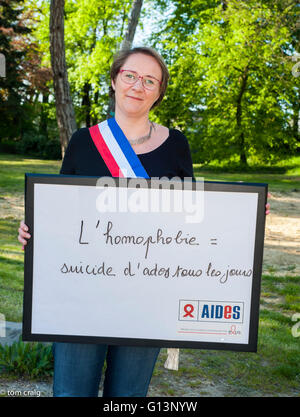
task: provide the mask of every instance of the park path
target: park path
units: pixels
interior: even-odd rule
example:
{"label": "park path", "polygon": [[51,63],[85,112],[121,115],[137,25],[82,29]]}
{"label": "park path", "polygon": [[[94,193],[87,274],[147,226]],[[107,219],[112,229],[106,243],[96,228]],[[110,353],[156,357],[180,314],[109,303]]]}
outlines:
{"label": "park path", "polygon": [[300,276],[300,192],[295,191],[282,193],[274,192],[269,200],[271,205],[271,214],[267,216],[266,223],[264,254],[263,273],[271,273],[280,276],[286,275],[295,276]]}

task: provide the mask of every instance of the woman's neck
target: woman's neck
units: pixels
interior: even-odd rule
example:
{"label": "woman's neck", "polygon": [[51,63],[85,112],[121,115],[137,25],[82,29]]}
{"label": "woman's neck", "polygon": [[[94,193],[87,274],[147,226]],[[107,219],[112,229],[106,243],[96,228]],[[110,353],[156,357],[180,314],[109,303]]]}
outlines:
{"label": "woman's neck", "polygon": [[149,130],[150,125],[149,121],[148,114],[140,116],[132,116],[124,115],[116,110],[115,117],[116,120],[119,125],[127,138],[128,139],[134,139],[142,136],[146,134]]}

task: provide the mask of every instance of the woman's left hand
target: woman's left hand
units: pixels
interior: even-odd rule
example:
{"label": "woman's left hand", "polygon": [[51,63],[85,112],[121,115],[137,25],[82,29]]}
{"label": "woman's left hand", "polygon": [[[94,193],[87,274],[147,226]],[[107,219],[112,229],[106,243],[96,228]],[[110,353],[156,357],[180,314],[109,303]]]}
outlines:
{"label": "woman's left hand", "polygon": [[[265,213],[267,216],[270,212],[270,203],[267,203],[265,207],[266,209]],[[271,198],[271,194],[269,192],[268,194],[268,198]]]}

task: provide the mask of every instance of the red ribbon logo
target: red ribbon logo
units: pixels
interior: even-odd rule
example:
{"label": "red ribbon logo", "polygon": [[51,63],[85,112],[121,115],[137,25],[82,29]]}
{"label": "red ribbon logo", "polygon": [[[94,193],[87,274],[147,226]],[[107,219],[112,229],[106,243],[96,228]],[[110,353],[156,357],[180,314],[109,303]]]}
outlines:
{"label": "red ribbon logo", "polygon": [[190,304],[186,304],[184,307],[184,311],[186,314],[182,317],[190,317],[194,318],[195,317],[191,314],[194,310],[194,306]]}

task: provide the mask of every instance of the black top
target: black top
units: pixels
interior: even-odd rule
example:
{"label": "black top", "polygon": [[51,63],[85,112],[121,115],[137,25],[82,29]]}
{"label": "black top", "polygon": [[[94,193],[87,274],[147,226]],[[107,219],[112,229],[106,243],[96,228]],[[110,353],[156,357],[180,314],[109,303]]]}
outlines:
{"label": "black top", "polygon": [[[186,137],[179,131],[175,129],[170,129],[168,138],[157,148],[147,153],[137,155],[150,178],[153,177],[167,177],[170,179],[177,176],[181,178],[190,177],[194,179],[192,162],[189,145]],[[80,128],[73,134],[66,150],[60,173],[60,174],[90,176],[112,176],[95,145],[90,135],[88,128]]]}

